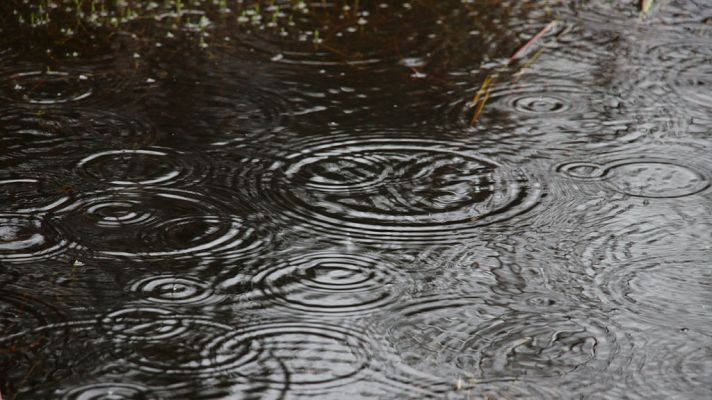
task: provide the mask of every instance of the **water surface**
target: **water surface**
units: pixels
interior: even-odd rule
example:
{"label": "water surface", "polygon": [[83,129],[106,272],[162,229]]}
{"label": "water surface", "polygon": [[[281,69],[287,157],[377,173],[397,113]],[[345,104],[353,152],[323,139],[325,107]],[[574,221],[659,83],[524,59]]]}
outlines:
{"label": "water surface", "polygon": [[[712,205],[711,198],[712,10],[704,1],[659,1],[648,15],[640,15],[635,1],[416,1],[351,2],[329,2],[175,2],[84,6],[79,14],[73,1],[33,4],[10,0],[0,8],[0,393],[7,399],[382,399],[559,398],[698,399],[712,397]],[[548,31],[519,59],[509,57],[554,20]]]}

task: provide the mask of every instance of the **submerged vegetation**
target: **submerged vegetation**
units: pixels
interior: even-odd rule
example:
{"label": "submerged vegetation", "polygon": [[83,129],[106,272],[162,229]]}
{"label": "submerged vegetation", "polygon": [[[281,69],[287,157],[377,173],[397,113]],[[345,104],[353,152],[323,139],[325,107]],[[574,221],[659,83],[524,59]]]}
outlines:
{"label": "submerged vegetation", "polygon": [[407,28],[425,23],[442,32],[442,42],[451,42],[473,30],[482,33],[496,30],[497,20],[485,21],[477,17],[483,8],[498,10],[502,21],[514,15],[522,16],[532,10],[542,8],[549,14],[549,5],[559,4],[557,0],[546,1],[542,3],[483,0],[438,1],[426,0],[364,2],[360,0],[211,0],[163,0],[151,1],[129,0],[10,0],[0,7],[8,7],[0,15],[8,31],[47,35],[53,38],[62,38],[66,42],[82,36],[101,34],[117,35],[154,43],[180,36],[194,38],[191,42],[205,48],[231,39],[238,32],[322,46],[331,51],[349,53],[343,43],[353,40],[353,34],[367,35],[379,35],[379,46],[390,46],[393,41],[388,37],[408,32]]}
{"label": "submerged vegetation", "polygon": [[[127,0],[42,0],[38,2],[11,0],[12,11],[2,14],[12,16],[15,31],[25,32],[33,36],[28,42],[47,44],[43,50],[49,54],[59,48],[60,56],[77,57],[87,50],[87,43],[95,45],[98,37],[108,38],[105,42],[113,42],[116,38],[135,43],[127,46],[134,58],[140,58],[146,47],[162,47],[164,42],[177,40],[206,49],[235,40],[251,42],[257,37],[261,38],[260,51],[274,51],[269,56],[274,61],[283,61],[286,41],[304,48],[294,51],[325,52],[334,60],[350,63],[368,62],[365,55],[374,47],[387,47],[402,65],[412,70],[412,78],[422,78],[428,76],[420,70],[424,63],[416,57],[401,52],[405,42],[428,42],[429,58],[437,54],[438,63],[450,63],[449,47],[462,48],[462,43],[474,32],[481,36],[489,29],[496,30],[497,19],[492,21],[492,26],[468,26],[468,20],[482,22],[477,16],[477,7],[496,7],[503,11],[502,19],[535,11],[550,22],[544,26],[533,26],[522,32],[510,32],[497,39],[509,53],[499,53],[492,69],[479,78],[481,83],[469,104],[472,110],[470,125],[474,127],[483,111],[491,91],[500,74],[522,72],[538,59],[552,36],[558,37],[564,29],[559,29],[558,17],[554,9],[563,2],[555,0],[535,4],[528,2],[502,2],[463,0],[456,2],[439,2],[432,0],[413,0],[409,2],[362,2],[358,0],[311,1],[299,0],[167,0],[149,1]],[[418,15],[411,20],[420,22],[430,18],[432,32],[425,37],[398,38],[408,27],[407,14]],[[638,4],[641,19],[652,11],[654,0],[641,0]],[[486,54],[481,57],[483,65],[490,61]],[[36,35],[46,35],[39,41]]]}
{"label": "submerged vegetation", "polygon": [[[550,15],[555,1],[539,3],[484,0],[458,0],[448,1],[426,0],[364,2],[360,0],[174,0],[148,1],[126,0],[11,0],[2,6],[0,29],[14,34],[5,41],[39,60],[44,59],[48,69],[61,68],[64,61],[108,54],[134,66],[161,50],[163,55],[179,54],[178,48],[197,47],[206,50],[209,57],[211,50],[237,48],[255,52],[254,56],[288,63],[297,58],[316,59],[315,63],[342,63],[354,66],[387,60],[401,65],[404,72],[414,78],[430,78],[442,84],[444,71],[456,64],[466,71],[478,70],[465,48],[475,50],[481,64],[501,65],[542,26],[533,25],[505,32],[497,29],[504,21],[527,18],[531,13]],[[483,12],[495,17],[482,19]]]}
{"label": "submerged vegetation", "polygon": [[[250,30],[268,31],[283,36],[296,35],[301,41],[311,41],[318,44],[323,40],[323,33],[317,28],[313,28],[316,22],[326,23],[327,18],[332,24],[351,25],[355,30],[368,24],[371,13],[357,0],[329,2],[322,1],[308,2],[301,0],[180,0],[148,1],[126,0],[43,0],[34,4],[17,0],[13,2],[12,16],[17,24],[34,29],[43,28],[49,31],[56,31],[70,37],[83,31],[102,29],[133,34],[147,34],[145,27],[149,24],[171,36],[176,31],[194,32],[202,45],[212,36],[210,32],[220,28],[240,28]],[[376,6],[382,10],[391,7],[386,3]],[[404,2],[401,7],[408,10],[414,6]]]}
{"label": "submerged vegetation", "polygon": [[[548,41],[564,32],[555,9],[563,3],[559,0],[539,2],[504,2],[464,0],[449,2],[439,2],[432,0],[413,0],[409,2],[362,2],[358,0],[188,0],[43,0],[36,2],[11,0],[11,11],[0,14],[6,18],[11,15],[12,30],[32,35],[32,40],[23,40],[48,54],[58,50],[63,57],[78,57],[97,42],[111,43],[118,37],[122,42],[131,41],[129,54],[138,59],[147,47],[162,47],[164,42],[173,40],[207,49],[235,40],[253,42],[256,36],[261,42],[257,50],[270,52],[271,61],[283,61],[286,41],[304,48],[294,51],[323,52],[335,60],[347,63],[369,62],[365,55],[375,47],[385,47],[404,66],[412,70],[412,78],[427,77],[421,70],[423,60],[400,51],[405,42],[433,42],[426,46],[429,58],[445,65],[450,62],[448,47],[462,48],[469,35],[484,36],[489,28],[495,30],[498,20],[491,21],[492,26],[468,26],[468,22],[483,23],[477,16],[478,7],[495,7],[502,10],[502,20],[517,15],[525,15],[536,11],[549,24],[529,27],[520,32],[509,32],[496,40],[505,44],[505,53],[500,52],[494,60],[482,55],[482,66],[491,61],[489,71],[479,77],[481,83],[469,103],[472,110],[470,125],[475,126],[500,75],[508,73],[520,74],[534,63],[545,49]],[[408,30],[408,13],[417,15],[411,20],[420,23],[429,17],[431,24],[431,33],[425,37],[398,37]],[[640,0],[638,4],[641,19],[651,14],[654,0]]]}
{"label": "submerged vegetation", "polygon": [[[373,8],[398,12],[392,8],[407,10],[417,8],[434,9],[437,3],[427,0],[416,0],[394,4],[385,1],[367,5],[358,0],[315,1],[295,0],[162,0],[152,1],[130,0],[43,0],[32,2],[25,0],[11,0],[7,3],[12,8],[10,13],[4,13],[4,18],[9,14],[21,26],[57,30],[69,36],[81,31],[100,28],[132,32],[137,22],[155,21],[154,25],[165,29],[184,30],[201,33],[208,38],[208,31],[217,26],[242,27],[261,30],[269,30],[287,36],[304,27],[303,23],[309,20],[336,25],[350,25],[355,29],[369,24]],[[461,0],[461,7],[467,9],[494,5],[490,0],[479,1]],[[654,0],[641,0],[639,5],[641,13],[650,13]],[[305,32],[314,41],[318,42],[322,35],[317,29]],[[512,4],[511,8],[527,5]],[[551,5],[561,2],[552,0]]]}

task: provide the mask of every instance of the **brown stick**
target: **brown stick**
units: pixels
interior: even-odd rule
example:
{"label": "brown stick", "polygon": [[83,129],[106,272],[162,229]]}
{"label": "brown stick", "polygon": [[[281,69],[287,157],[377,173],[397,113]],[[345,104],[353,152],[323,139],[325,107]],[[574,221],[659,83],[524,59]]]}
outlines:
{"label": "brown stick", "polygon": [[526,53],[528,49],[532,46],[555,26],[556,20],[552,21],[546,26],[538,33],[511,56],[508,62],[509,64],[515,60],[520,58]]}
{"label": "brown stick", "polygon": [[[489,97],[491,90],[491,85],[494,83],[496,76],[488,75],[474,97],[471,103],[477,107],[474,114],[470,121],[470,126],[474,127],[481,113],[484,108],[485,104]],[[484,94],[484,98],[480,101],[480,100]]]}
{"label": "brown stick", "polygon": [[[474,127],[483,111],[489,97],[497,74],[493,75],[488,75],[479,89],[476,93],[471,103],[476,107],[475,111],[470,121],[470,126]],[[551,30],[553,29],[557,21],[553,20],[515,52],[510,58],[507,63],[508,66],[514,61],[524,56],[532,46]],[[525,66],[522,71],[532,64],[540,56],[544,49],[543,47],[535,55]]]}
{"label": "brown stick", "polygon": [[[478,93],[476,97],[476,101],[475,103],[477,106],[476,110],[470,122],[470,126],[474,127],[478,120],[484,108],[486,103],[489,98],[491,91],[491,83],[495,80],[488,77]],[[484,96],[481,101],[477,105],[477,100],[478,102],[482,91],[484,91]]]}

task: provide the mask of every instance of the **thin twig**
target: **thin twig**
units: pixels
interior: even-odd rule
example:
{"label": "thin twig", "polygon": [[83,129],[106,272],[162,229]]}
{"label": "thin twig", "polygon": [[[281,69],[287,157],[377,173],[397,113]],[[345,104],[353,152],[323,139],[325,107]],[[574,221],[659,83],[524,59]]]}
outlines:
{"label": "thin twig", "polygon": [[483,83],[476,93],[471,102],[471,104],[475,105],[478,104],[480,98],[486,88],[489,84],[492,79],[493,79],[492,75],[488,75],[485,79]]}
{"label": "thin twig", "polygon": [[484,96],[482,100],[476,110],[474,115],[470,122],[470,125],[473,126],[475,125],[479,118],[490,95],[492,86],[490,83],[494,81],[494,77],[493,79],[488,79],[483,86],[485,90]]}
{"label": "thin twig", "polygon": [[[479,89],[471,102],[476,108],[475,112],[473,116],[470,121],[470,126],[474,126],[479,118],[479,117],[490,94],[492,85],[496,79],[496,75],[488,75]],[[479,100],[482,98],[482,101]]]}
{"label": "thin twig", "polygon": [[[478,120],[483,111],[491,92],[491,89],[496,79],[496,73],[493,75],[488,75],[483,82],[481,86],[476,93],[471,103],[476,106],[474,114],[470,121],[470,126],[474,126]],[[553,20],[515,52],[509,59],[506,66],[508,66],[517,60],[525,56],[532,47],[544,36],[555,27],[557,20]],[[545,48],[545,46],[537,51],[532,59],[524,66],[520,72],[527,68],[537,60]]]}
{"label": "thin twig", "polygon": [[509,59],[508,64],[524,56],[530,47],[531,47],[553,28],[556,24],[556,20],[552,21],[538,33],[514,53]]}
{"label": "thin twig", "polygon": [[543,47],[538,50],[537,51],[517,73],[515,77],[514,82],[516,83],[528,68],[538,60],[546,48],[547,47]]}

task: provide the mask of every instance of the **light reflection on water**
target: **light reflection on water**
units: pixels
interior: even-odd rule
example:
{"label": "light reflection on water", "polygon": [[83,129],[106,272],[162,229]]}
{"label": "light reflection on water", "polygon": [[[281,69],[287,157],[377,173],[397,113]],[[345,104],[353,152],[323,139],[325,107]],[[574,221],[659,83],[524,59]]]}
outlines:
{"label": "light reflection on water", "polygon": [[[277,2],[271,5],[195,1],[105,9],[95,16],[74,14],[73,3],[50,12],[55,24],[46,24],[36,5],[3,6],[0,57],[0,334],[0,392],[7,399],[330,398],[704,398],[712,396],[712,361],[710,209],[711,49],[709,8],[700,2],[660,2],[648,16],[640,16],[634,3],[419,1],[408,3],[389,1],[344,8],[345,2]],[[554,19],[556,24],[524,59],[509,64],[508,57]],[[471,101],[485,80],[494,78],[481,114],[472,125],[478,103]]]}

